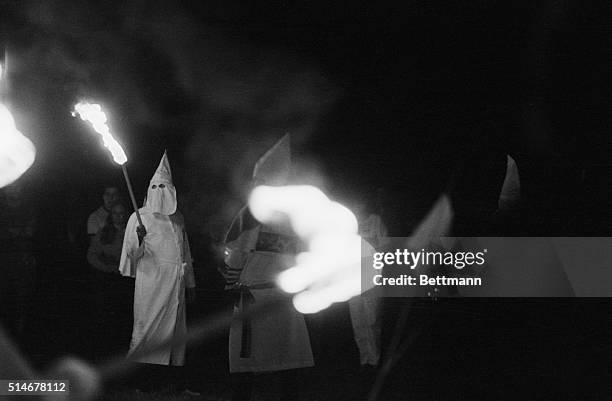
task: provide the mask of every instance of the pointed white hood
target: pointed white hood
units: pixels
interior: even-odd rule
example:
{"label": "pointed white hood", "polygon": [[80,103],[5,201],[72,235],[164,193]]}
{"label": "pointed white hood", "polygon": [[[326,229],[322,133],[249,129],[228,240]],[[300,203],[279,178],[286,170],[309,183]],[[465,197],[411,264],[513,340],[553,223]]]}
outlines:
{"label": "pointed white hood", "polygon": [[176,190],[172,182],[172,177],[170,165],[165,151],[157,169],[149,184],[145,206],[146,208],[155,213],[159,213],[165,215],[171,215],[175,213],[177,208],[177,199]]}
{"label": "pointed white hood", "polygon": [[255,165],[253,172],[253,179],[256,183],[274,186],[286,185],[290,174],[291,164],[290,134],[286,134],[271,148],[259,159]]}

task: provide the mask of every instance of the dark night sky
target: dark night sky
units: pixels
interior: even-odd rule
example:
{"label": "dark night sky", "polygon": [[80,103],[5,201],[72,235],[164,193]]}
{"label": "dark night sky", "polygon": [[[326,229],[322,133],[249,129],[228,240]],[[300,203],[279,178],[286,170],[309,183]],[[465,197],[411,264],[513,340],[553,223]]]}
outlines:
{"label": "dark night sky", "polygon": [[71,187],[90,209],[96,204],[98,185],[107,178],[121,179],[95,137],[68,113],[75,100],[85,97],[103,102],[110,113],[111,123],[130,157],[129,167],[140,199],[164,148],[168,148],[183,209],[198,234],[216,237],[238,206],[255,159],[287,130],[293,134],[296,162],[305,181],[317,183],[342,197],[370,193],[377,187],[396,187],[396,203],[409,205],[421,216],[435,196],[452,182],[465,193],[494,193],[505,153],[513,153],[534,178],[535,197],[541,204],[560,197],[538,195],[542,179],[556,196],[576,183],[565,180],[569,173],[595,165],[609,169],[607,66],[612,49],[604,6],[580,2],[444,2],[408,1],[399,5],[310,2],[187,2],[4,1],[3,36],[10,50],[10,102],[22,131],[28,133],[38,148],[38,160],[30,175],[49,183],[63,194]]}

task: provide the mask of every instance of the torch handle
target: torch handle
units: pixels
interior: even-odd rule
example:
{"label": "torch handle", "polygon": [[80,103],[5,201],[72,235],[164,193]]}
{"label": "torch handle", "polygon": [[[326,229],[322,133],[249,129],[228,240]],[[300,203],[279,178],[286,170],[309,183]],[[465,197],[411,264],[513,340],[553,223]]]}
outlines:
{"label": "torch handle", "polygon": [[125,164],[121,165],[126,182],[131,200],[140,226],[143,226],[141,218],[137,204],[135,198],[131,184],[131,182],[129,178]]}

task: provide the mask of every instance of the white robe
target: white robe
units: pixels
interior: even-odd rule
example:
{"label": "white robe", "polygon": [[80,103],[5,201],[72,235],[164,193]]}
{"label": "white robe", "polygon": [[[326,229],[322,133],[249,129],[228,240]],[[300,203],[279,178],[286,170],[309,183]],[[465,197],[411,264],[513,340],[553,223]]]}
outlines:
{"label": "white robe", "polygon": [[226,260],[227,265],[237,269],[242,268],[240,283],[249,287],[248,292],[254,304],[281,299],[287,299],[273,311],[258,315],[251,320],[249,356],[241,355],[244,323],[238,316],[241,311],[239,304],[234,307],[234,317],[231,323],[229,341],[229,354],[230,372],[267,372],[315,366],[307,328],[303,315],[294,309],[292,304],[274,284],[275,276],[285,268],[293,264],[294,259],[292,255],[274,252],[255,251],[255,246],[262,227],[258,226],[252,229],[243,231],[236,240],[226,244],[229,254]]}
{"label": "white robe", "polygon": [[122,275],[135,277],[134,310],[134,325],[128,358],[136,362],[180,366],[184,365],[185,344],[177,344],[167,349],[139,358],[132,357],[135,352],[139,352],[174,337],[186,334],[185,287],[195,287],[191,255],[183,218],[179,211],[170,216],[153,213],[145,207],[140,209],[141,218],[147,233],[140,248],[136,231],[138,221],[135,214],[131,215],[127,224],[119,269]]}

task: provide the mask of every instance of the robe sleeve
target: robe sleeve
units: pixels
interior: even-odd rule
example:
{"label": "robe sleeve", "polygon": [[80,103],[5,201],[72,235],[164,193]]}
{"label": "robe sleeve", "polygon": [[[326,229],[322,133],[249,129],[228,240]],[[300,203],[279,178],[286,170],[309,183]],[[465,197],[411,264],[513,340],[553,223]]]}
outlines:
{"label": "robe sleeve", "polygon": [[190,250],[189,242],[187,234],[183,227],[183,246],[185,269],[185,284],[187,288],[192,288],[196,286],[193,267],[193,262]]}
{"label": "robe sleeve", "polygon": [[136,230],[138,223],[135,213],[133,213],[129,219],[126,227],[120,262],[119,269],[120,273],[124,276],[128,276],[134,278],[136,277],[136,268],[138,261],[144,254],[145,241],[139,246]]}

